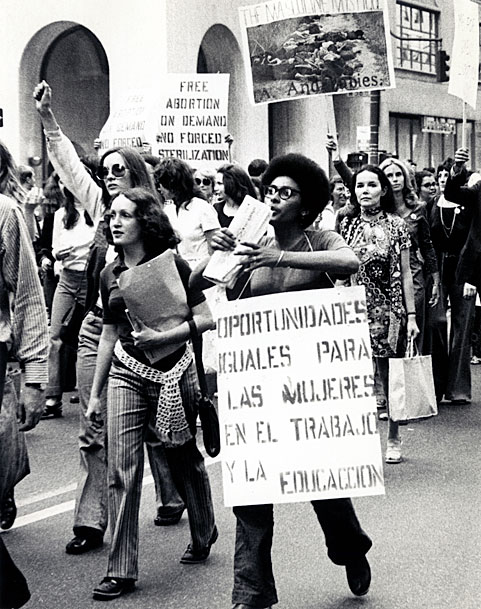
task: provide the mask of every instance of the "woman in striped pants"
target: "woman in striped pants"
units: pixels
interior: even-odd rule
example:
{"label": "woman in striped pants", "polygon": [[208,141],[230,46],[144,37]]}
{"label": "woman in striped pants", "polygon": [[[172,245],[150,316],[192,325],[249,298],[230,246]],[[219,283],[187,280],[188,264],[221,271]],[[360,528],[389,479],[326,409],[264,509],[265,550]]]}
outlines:
{"label": "woman in striped pants", "polygon": [[[138,319],[132,320],[136,330],[132,327],[118,280],[125,270],[147,263],[175,245],[177,238],[166,215],[161,210],[153,194],[142,187],[125,190],[114,198],[107,218],[109,234],[119,254],[116,260],[107,266],[101,273],[101,291],[104,315],[95,375],[87,414],[94,423],[100,415],[102,389],[108,377],[108,397],[107,401],[109,516],[111,540],[107,575],[94,590],[93,597],[98,600],[110,600],[133,590],[137,578],[138,522],[143,470],[143,438],[149,422],[155,417],[159,436],[166,448],[167,458],[175,484],[187,508],[192,539],[180,561],[185,564],[196,564],[206,560],[217,537],[210,486],[202,455],[195,444],[196,408],[199,391],[193,358],[189,345],[190,327],[187,320],[166,331],[154,331]],[[213,327],[212,317],[201,291],[189,289],[190,268],[183,259],[175,255],[173,272],[179,275],[185,290],[192,319],[200,333]],[[147,358],[145,350],[162,350],[160,358],[153,363]]]}

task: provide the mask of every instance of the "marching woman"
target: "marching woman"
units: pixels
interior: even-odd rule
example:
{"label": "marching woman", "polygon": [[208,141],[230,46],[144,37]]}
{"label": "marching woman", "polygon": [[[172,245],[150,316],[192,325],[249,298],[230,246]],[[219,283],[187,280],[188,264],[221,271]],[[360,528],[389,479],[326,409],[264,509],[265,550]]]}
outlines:
{"label": "marching woman", "polygon": [[[181,563],[192,564],[203,562],[208,558],[211,546],[217,538],[210,486],[202,455],[196,446],[195,435],[199,390],[193,356],[189,346],[190,324],[186,321],[166,331],[154,331],[136,319],[137,332],[133,330],[117,280],[124,271],[146,262],[175,246],[178,241],[167,217],[160,209],[156,197],[146,188],[127,189],[114,198],[107,216],[110,236],[118,252],[118,258],[101,272],[101,290],[103,306],[103,325],[96,368],[87,415],[94,423],[101,414],[101,395],[108,376],[107,420],[108,426],[109,509],[111,539],[107,575],[93,593],[96,600],[110,600],[133,590],[138,573],[138,522],[144,458],[144,435],[150,420],[160,421],[160,433],[174,481],[187,507],[192,540],[181,558]],[[213,321],[203,293],[188,287],[190,268],[178,255],[174,262],[185,289],[193,321],[199,334],[213,327]],[[168,346],[168,354],[152,364],[145,354],[145,350]]]}
{"label": "marching woman", "polygon": [[[332,231],[317,231],[307,229],[329,201],[329,183],[323,170],[313,161],[300,154],[288,154],[273,159],[262,176],[265,200],[272,210],[271,224],[275,234],[263,238],[259,245],[247,244],[239,250],[246,273],[250,273],[251,295],[280,294],[284,292],[333,287],[329,274],[348,275],[357,271],[359,263],[353,251],[338,234]],[[234,506],[237,522],[234,561],[234,585],[232,597],[235,609],[264,609],[278,602],[272,567],[271,552],[274,525],[273,505]],[[373,543],[361,528],[350,499],[315,500],[311,502],[325,537],[329,557],[334,563],[345,567],[348,584],[353,594],[360,596],[366,594],[370,586],[371,574],[366,555]],[[220,250],[233,250],[236,242],[228,228],[222,228],[213,239],[213,246]],[[202,286],[201,265],[193,273],[193,284]]]}
{"label": "marching woman", "polygon": [[[99,342],[102,326],[102,303],[99,290],[101,270],[116,257],[113,246],[108,246],[104,232],[103,216],[113,196],[129,188],[141,186],[154,190],[146,165],[139,153],[131,148],[111,148],[104,152],[99,160],[98,179],[94,178],[80,160],[71,142],[60,129],[52,109],[52,90],[44,80],[34,89],[34,96],[46,137],[49,158],[62,181],[98,226],[90,249],[86,272],[87,278],[86,313],[80,330],[77,364],[77,375],[79,395],[79,437],[80,473],[74,515],[74,537],[66,544],[66,553],[80,555],[102,545],[107,523],[107,465],[105,426],[93,426],[86,416],[95,369]],[[184,505],[174,486],[166,460],[165,452],[153,430],[149,430],[146,440],[147,450],[156,489],[157,511],[154,524],[165,525],[177,523],[182,515]],[[106,417],[106,391],[103,393],[103,412]]]}
{"label": "marching woman", "polygon": [[425,322],[425,310],[426,290],[429,285],[428,303],[430,307],[435,307],[439,301],[440,283],[436,254],[431,240],[430,229],[425,204],[419,202],[415,193],[408,170],[402,161],[394,158],[387,158],[379,165],[391,183],[395,205],[395,211],[405,222],[408,228],[411,242],[410,253],[410,265],[413,282],[416,314],[416,322],[420,333],[416,339],[421,353],[423,346],[423,342]]}
{"label": "marching woman", "polygon": [[[352,205],[340,225],[340,233],[357,254],[360,262],[359,270],[350,277],[350,285],[364,285],[366,290],[367,309],[374,366],[377,385],[383,387],[384,395],[388,397],[389,358],[403,356],[408,338],[415,339],[418,333],[412,278],[410,268],[410,239],[406,224],[397,214],[391,185],[385,174],[378,166],[366,165],[353,175]],[[399,424],[389,417],[387,446],[385,459],[387,463],[398,463],[402,462]],[[389,416],[389,401],[386,408]]]}

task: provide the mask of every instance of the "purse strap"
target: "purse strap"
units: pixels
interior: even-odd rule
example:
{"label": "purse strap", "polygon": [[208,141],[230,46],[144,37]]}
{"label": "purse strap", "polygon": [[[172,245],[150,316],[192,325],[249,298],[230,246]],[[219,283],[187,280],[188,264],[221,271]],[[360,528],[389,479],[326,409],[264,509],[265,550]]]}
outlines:
{"label": "purse strap", "polygon": [[195,358],[196,366],[200,389],[203,397],[208,397],[208,389],[202,357],[202,340],[199,334],[194,320],[190,319],[188,322],[190,331],[190,335]]}

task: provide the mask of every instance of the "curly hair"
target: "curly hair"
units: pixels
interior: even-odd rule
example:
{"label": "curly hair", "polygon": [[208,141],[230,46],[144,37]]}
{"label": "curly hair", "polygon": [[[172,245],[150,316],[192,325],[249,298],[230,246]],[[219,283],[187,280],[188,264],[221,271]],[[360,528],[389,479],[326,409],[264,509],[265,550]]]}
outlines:
{"label": "curly hair", "polygon": [[300,221],[302,228],[306,228],[311,225],[316,218],[323,210],[329,201],[330,195],[329,181],[323,169],[314,161],[303,155],[296,153],[289,153],[289,154],[278,156],[272,159],[262,176],[262,186],[265,187],[271,184],[276,177],[283,176],[291,178],[298,186],[300,191],[301,201],[304,213],[301,216]]}
{"label": "curly hair", "polygon": [[[118,196],[123,196],[136,205],[135,216],[139,224],[141,231],[141,236],[146,253],[153,256],[159,255],[169,248],[175,247],[180,240],[177,236],[167,216],[162,210],[158,200],[155,195],[151,190],[144,187],[135,187],[116,194],[112,199],[112,203]],[[110,222],[112,214],[107,211],[104,218],[106,227],[105,231],[108,243],[113,244],[112,235],[110,229]]]}
{"label": "curly hair", "polygon": [[393,157],[389,157],[380,163],[379,167],[384,171],[391,165],[398,167],[402,171],[404,178],[404,185],[402,191],[404,201],[407,207],[413,208],[418,204],[418,200],[414,180],[414,176],[405,163],[398,159]]}
{"label": "curly hair", "polygon": [[356,196],[355,189],[357,180],[357,176],[363,172],[369,172],[374,173],[378,177],[381,187],[385,192],[381,195],[380,202],[380,207],[385,211],[391,213],[396,213],[396,209],[393,191],[390,182],[382,169],[378,166],[368,164],[363,166],[353,174],[351,190],[351,204],[346,210],[346,216],[350,217],[354,217],[360,214],[361,208]]}
{"label": "curly hair", "polygon": [[176,206],[178,206],[189,201],[195,197],[205,199],[204,195],[194,182],[194,173],[192,168],[184,161],[175,157],[162,159],[155,169],[154,174],[154,178],[156,187],[162,186],[173,193],[173,199]]}
{"label": "curly hair", "polygon": [[20,182],[18,174],[17,167],[13,158],[7,147],[0,141],[0,194],[8,196],[12,198],[20,204],[24,204],[26,193]]}
{"label": "curly hair", "polygon": [[246,171],[238,165],[232,164],[225,164],[218,169],[218,173],[222,174],[225,194],[233,200],[236,205],[240,205],[247,194],[255,198],[257,198],[256,190],[251,178]]}

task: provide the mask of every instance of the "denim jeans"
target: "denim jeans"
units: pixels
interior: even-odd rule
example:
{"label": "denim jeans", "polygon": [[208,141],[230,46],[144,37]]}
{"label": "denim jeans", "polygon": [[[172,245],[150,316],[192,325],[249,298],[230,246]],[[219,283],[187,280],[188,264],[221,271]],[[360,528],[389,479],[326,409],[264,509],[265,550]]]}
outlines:
{"label": "denim jeans", "polygon": [[81,301],[85,300],[86,286],[86,274],[82,271],[74,271],[67,269],[63,269],[61,273],[60,279],[54,295],[51,314],[50,337],[50,343],[48,365],[49,382],[47,388],[46,397],[62,397],[62,382],[61,373],[60,350],[62,343],[60,337],[60,333],[62,322],[66,314],[74,303],[76,297]]}
{"label": "denim jeans", "polygon": [[[234,564],[234,586],[232,596],[232,603],[242,603],[256,607],[266,607],[278,602],[272,566],[271,553],[274,526],[273,505],[236,506],[232,509],[237,519]],[[361,527],[350,499],[331,499],[329,500],[316,500],[311,502],[324,534],[329,558],[337,565],[346,565],[349,561],[367,553],[373,544]]]}
{"label": "denim jeans", "polygon": [[[102,318],[89,311],[83,322],[79,336],[77,369],[79,400],[79,437],[80,469],[74,518],[74,533],[81,527],[90,527],[105,532],[107,524],[107,450],[106,423],[99,432],[94,429],[85,415],[88,406],[96,365],[98,346],[102,329]],[[165,516],[177,513],[184,508],[184,504],[174,484],[164,449],[160,444],[153,428],[148,428],[145,438],[150,465],[155,486],[157,512]],[[102,415],[105,422],[107,419],[107,386],[102,393]]]}

